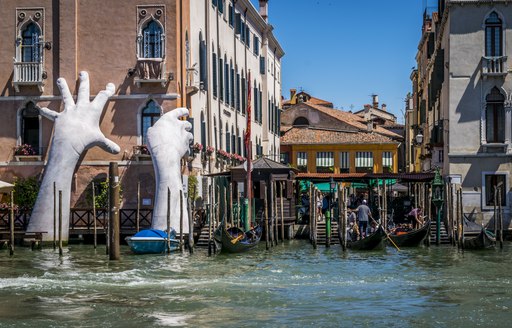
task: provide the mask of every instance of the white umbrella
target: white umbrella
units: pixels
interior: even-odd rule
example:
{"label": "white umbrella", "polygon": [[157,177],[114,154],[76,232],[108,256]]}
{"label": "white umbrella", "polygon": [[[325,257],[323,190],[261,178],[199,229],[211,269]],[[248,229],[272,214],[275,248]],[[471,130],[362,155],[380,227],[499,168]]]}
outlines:
{"label": "white umbrella", "polygon": [[9,193],[14,187],[14,185],[0,180],[0,193]]}

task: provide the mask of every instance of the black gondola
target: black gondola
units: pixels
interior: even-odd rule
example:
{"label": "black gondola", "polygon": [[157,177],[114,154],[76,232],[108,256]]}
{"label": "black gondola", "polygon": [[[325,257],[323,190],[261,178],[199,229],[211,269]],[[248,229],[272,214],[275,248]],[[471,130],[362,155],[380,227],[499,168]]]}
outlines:
{"label": "black gondola", "polygon": [[347,241],[347,247],[356,250],[370,250],[379,249],[383,248],[383,237],[386,235],[384,230],[380,224],[378,229],[370,235],[366,237],[356,241]]}
{"label": "black gondola", "polygon": [[231,227],[226,229],[223,223],[215,230],[214,236],[214,240],[218,248],[223,252],[234,253],[238,253],[246,251],[251,249],[255,247],[260,241],[263,229],[259,225],[252,229],[245,232],[241,229],[237,227]]}
{"label": "black gondola", "polygon": [[399,247],[418,247],[424,240],[428,236],[430,229],[431,224],[431,220],[429,218],[424,224],[421,228],[414,230],[401,234],[389,234],[388,237]]}
{"label": "black gondola", "polygon": [[482,228],[480,232],[477,236],[469,238],[467,237],[464,238],[464,249],[487,249],[494,248],[496,244],[496,239],[494,234],[484,228]]}

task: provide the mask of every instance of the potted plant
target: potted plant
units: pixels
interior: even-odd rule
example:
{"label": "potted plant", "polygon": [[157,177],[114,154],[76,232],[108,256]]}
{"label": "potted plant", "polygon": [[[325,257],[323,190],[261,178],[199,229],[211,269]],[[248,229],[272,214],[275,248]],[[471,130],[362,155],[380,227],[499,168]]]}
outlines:
{"label": "potted plant", "polygon": [[194,153],[200,153],[203,149],[203,145],[199,143],[195,143],[192,148]]}

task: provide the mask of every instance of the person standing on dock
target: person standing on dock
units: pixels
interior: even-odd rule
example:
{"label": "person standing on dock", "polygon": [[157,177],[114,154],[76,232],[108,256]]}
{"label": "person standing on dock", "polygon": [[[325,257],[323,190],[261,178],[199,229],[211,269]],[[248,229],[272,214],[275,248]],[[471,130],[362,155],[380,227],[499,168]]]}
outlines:
{"label": "person standing on dock", "polygon": [[359,229],[361,237],[362,238],[366,237],[367,233],[368,224],[369,218],[372,218],[371,210],[370,209],[367,205],[367,200],[363,198],[362,203],[362,204],[358,206],[355,210],[356,213],[357,211],[357,216],[359,224]]}
{"label": "person standing on dock", "polygon": [[423,225],[422,214],[422,207],[420,206],[416,207],[418,208],[413,208],[408,214],[408,219],[412,221],[413,229],[417,229]]}

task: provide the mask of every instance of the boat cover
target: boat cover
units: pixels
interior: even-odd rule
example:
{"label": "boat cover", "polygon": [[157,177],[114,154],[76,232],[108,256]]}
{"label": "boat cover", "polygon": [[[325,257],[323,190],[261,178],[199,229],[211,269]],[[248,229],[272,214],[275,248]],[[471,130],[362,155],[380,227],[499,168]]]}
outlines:
{"label": "boat cover", "polygon": [[[150,229],[146,229],[140,231],[133,236],[134,237],[154,237],[167,238],[167,232],[162,230]],[[171,239],[173,239],[176,237],[176,233],[174,229],[172,229],[171,232]]]}

